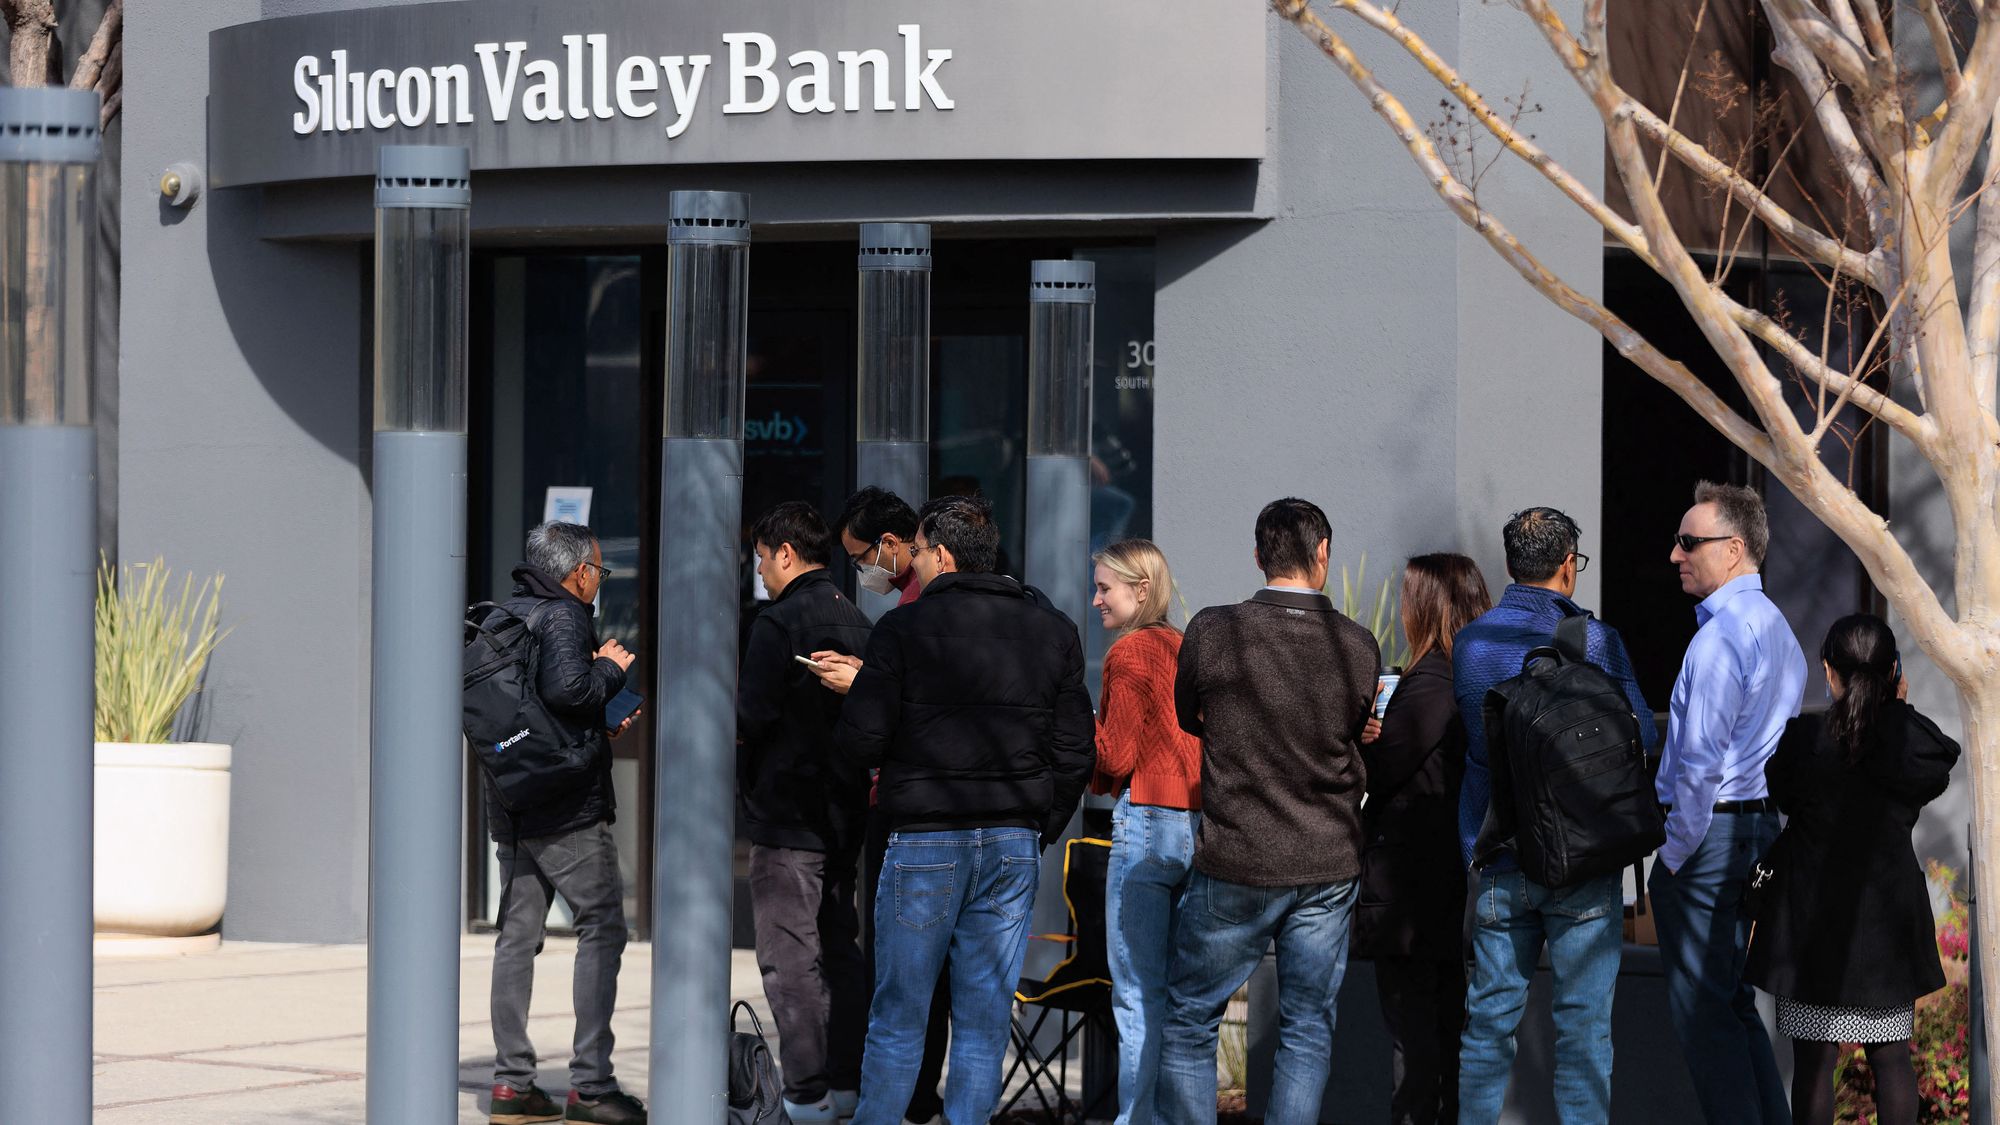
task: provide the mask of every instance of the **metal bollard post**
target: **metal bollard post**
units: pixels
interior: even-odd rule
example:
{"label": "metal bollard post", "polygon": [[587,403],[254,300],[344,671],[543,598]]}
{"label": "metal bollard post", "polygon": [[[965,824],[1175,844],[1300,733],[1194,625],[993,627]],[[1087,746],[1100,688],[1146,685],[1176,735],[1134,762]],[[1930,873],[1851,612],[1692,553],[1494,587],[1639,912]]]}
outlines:
{"label": "metal bollard post", "polygon": [[722,1122],[726,1109],[726,1051],[733,901],[735,724],[749,252],[748,195],[725,192],[675,191],[669,211],[669,277],[659,593],[655,821],[651,1043],[651,1120],[706,1125]]}
{"label": "metal bollard post", "polygon": [[[856,486],[874,485],[895,493],[914,508],[920,507],[927,496],[929,475],[929,379],[932,258],[928,224],[881,223],[861,225],[858,261],[857,408]],[[863,590],[856,593],[857,605],[873,619],[897,605],[898,593],[876,595]]]}
{"label": "metal bollard post", "polygon": [[[1041,260],[1030,263],[1029,397],[1026,489],[1025,576],[1087,636],[1085,616],[1090,610],[1091,565],[1089,561],[1091,382],[1094,355],[1095,263],[1087,261]],[[1059,932],[1068,923],[1062,885],[1063,855],[1059,844],[1046,851],[1034,915],[1038,932]],[[1084,1038],[1084,1104],[1093,1106],[1108,1092],[1115,1101],[1116,1061],[1115,1039],[1094,1032]],[[1074,819],[1064,838],[1078,833]]]}
{"label": "metal bollard post", "polygon": [[374,420],[367,1110],[370,1125],[455,1119],[458,1110],[459,992],[462,770],[461,656],[466,583],[465,538],[470,183],[468,150],[462,147],[384,146],[379,150],[376,195]]}
{"label": "metal bollard post", "polygon": [[15,906],[0,951],[0,1050],[17,1082],[15,1098],[42,1120],[88,1121],[92,1111],[92,1043],[94,602],[96,563],[95,439],[92,424],[93,277],[99,97],[88,90],[0,88],[0,527],[17,573],[0,591],[0,710],[9,732],[0,749],[0,791],[17,797],[0,822],[0,900]]}

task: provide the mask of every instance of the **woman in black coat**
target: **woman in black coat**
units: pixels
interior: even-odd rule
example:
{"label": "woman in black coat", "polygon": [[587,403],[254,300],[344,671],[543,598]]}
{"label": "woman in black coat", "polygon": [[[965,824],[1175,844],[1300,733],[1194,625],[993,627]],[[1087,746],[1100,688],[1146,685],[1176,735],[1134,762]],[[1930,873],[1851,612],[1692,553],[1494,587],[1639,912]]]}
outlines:
{"label": "woman in black coat", "polygon": [[1910,839],[1921,808],[1944,792],[1960,750],[1928,719],[1901,700],[1900,664],[1888,625],[1872,615],[1853,615],[1834,623],[1820,652],[1834,703],[1824,715],[1793,719],[1765,769],[1770,793],[1790,819],[1753,876],[1756,921],[1746,963],[1746,981],[1778,997],[1778,1030],[1794,1038],[1793,1122],[1820,1125],[1833,1121],[1835,1069],[1842,1043],[1861,1043],[1867,1049],[1881,1125],[1913,1125],[1917,1118],[1916,1078],[1909,1050],[1915,1000],[1944,986],[1926,880]]}
{"label": "woman in black coat", "polygon": [[1379,1000],[1392,1043],[1393,1125],[1427,1125],[1458,1120],[1457,1075],[1466,983],[1462,935],[1467,884],[1457,836],[1458,791],[1464,768],[1466,737],[1453,692],[1451,642],[1458,630],[1491,607],[1486,584],[1474,561],[1459,554],[1430,554],[1409,560],[1401,593],[1401,622],[1413,656],[1380,721],[1371,719],[1362,736],[1368,795],[1362,811],[1365,844],[1360,892],[1354,918],[1353,955],[1374,959]]}

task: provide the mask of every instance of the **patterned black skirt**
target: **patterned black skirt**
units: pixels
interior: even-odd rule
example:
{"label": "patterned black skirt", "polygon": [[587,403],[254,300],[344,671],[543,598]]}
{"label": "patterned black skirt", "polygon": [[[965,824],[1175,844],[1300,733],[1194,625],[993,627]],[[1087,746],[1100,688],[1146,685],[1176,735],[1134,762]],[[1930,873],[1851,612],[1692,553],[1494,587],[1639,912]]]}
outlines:
{"label": "patterned black skirt", "polygon": [[1819,1006],[1780,996],[1776,999],[1778,1031],[1791,1038],[1811,1041],[1865,1044],[1906,1041],[1913,1037],[1914,1005],[1883,1008]]}

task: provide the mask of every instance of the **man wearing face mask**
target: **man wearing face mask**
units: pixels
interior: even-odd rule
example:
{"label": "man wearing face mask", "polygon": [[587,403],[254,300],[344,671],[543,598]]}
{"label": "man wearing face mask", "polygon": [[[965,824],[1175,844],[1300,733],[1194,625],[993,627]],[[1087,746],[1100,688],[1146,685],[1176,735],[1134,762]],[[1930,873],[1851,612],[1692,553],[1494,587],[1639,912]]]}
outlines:
{"label": "man wearing face mask", "polygon": [[841,544],[856,569],[860,588],[877,595],[899,594],[898,606],[915,600],[920,588],[911,565],[918,516],[908,503],[894,493],[875,486],[864,486],[850,497],[839,521]]}
{"label": "man wearing face mask", "polygon": [[[914,563],[918,514],[894,492],[867,485],[851,495],[837,523],[841,546],[857,572],[859,587],[877,595],[897,594],[899,607],[916,600],[922,588]],[[941,975],[933,999],[918,1078],[903,1119],[913,1125],[929,1125],[942,1120],[941,1080],[949,1034],[950,992],[948,972]],[[863,946],[872,980],[874,969],[874,900],[888,844],[889,826],[879,809],[876,788],[870,786],[862,874],[859,886],[859,914],[866,934]],[[827,689],[845,696],[862,665],[860,657],[828,650],[811,653],[818,666],[812,669]]]}

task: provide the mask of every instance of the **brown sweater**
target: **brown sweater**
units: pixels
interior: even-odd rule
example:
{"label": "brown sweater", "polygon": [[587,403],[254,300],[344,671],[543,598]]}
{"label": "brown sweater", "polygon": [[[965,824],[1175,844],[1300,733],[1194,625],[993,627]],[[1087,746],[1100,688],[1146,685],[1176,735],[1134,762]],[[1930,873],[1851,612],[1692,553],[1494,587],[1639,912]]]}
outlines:
{"label": "brown sweater", "polygon": [[1251,886],[1296,886],[1352,880],[1359,875],[1362,839],[1359,806],[1367,782],[1358,740],[1371,704],[1380,657],[1371,633],[1337,611],[1323,594],[1265,590],[1242,604],[1204,609],[1189,623],[1179,655],[1174,699],[1181,727],[1203,739],[1202,774],[1203,814],[1196,845],[1195,868],[1212,877]]}
{"label": "brown sweater", "polygon": [[1111,646],[1105,657],[1097,729],[1097,760],[1093,791],[1113,795],[1129,786],[1132,803],[1183,809],[1200,809],[1201,748],[1199,740],[1178,728],[1173,695],[1181,636],[1175,629],[1155,625],[1123,636]]}

